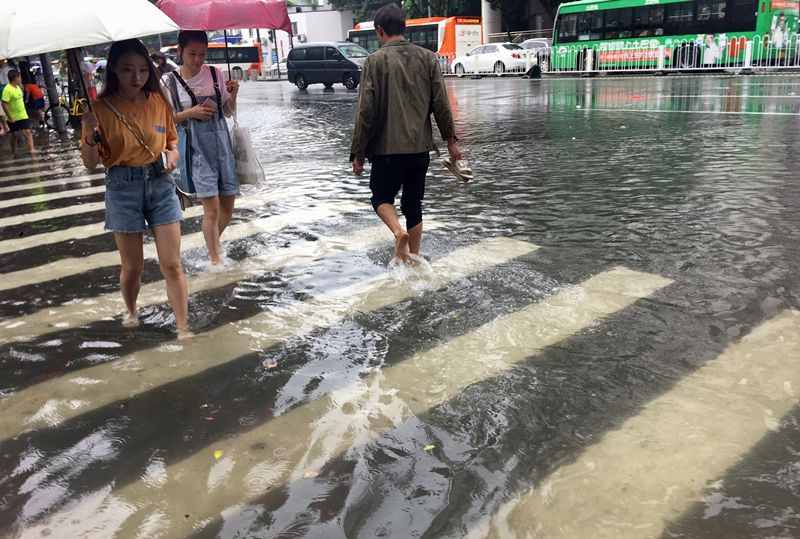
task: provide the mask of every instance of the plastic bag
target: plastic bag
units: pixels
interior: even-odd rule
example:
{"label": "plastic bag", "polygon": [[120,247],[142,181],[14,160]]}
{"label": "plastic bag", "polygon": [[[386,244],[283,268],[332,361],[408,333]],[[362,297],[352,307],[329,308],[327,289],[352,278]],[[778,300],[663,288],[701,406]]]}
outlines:
{"label": "plastic bag", "polygon": [[252,185],[260,183],[265,179],[265,173],[258,159],[248,130],[239,126],[236,115],[234,115],[234,126],[232,132],[232,141],[235,163],[235,169],[238,180],[241,185]]}

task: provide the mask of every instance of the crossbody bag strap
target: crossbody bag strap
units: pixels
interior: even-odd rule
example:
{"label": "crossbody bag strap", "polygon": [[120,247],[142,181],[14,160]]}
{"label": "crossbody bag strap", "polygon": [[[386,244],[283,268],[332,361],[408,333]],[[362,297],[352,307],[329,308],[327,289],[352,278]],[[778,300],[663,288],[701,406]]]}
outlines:
{"label": "crossbody bag strap", "polygon": [[145,141],[143,135],[130,124],[122,113],[107,99],[103,99],[102,102],[114,113],[117,118],[134,136],[142,147],[147,150],[153,160],[155,161],[157,157],[156,155]]}
{"label": "crossbody bag strap", "polygon": [[184,89],[188,95],[193,106],[198,106],[198,101],[196,96],[187,83],[179,73],[176,71],[172,73]]}
{"label": "crossbody bag strap", "polygon": [[220,86],[219,88],[218,80],[217,71],[215,67],[209,66],[214,87],[217,102],[218,106],[218,112],[220,120],[224,119],[223,107]]}

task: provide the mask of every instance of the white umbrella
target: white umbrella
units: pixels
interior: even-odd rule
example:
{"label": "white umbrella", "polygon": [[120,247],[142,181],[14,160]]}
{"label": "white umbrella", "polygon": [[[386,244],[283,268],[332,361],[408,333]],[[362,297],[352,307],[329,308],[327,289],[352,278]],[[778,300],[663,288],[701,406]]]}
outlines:
{"label": "white umbrella", "polygon": [[0,58],[13,58],[100,44],[180,30],[177,24],[147,0],[38,0],[34,1],[0,0]]}

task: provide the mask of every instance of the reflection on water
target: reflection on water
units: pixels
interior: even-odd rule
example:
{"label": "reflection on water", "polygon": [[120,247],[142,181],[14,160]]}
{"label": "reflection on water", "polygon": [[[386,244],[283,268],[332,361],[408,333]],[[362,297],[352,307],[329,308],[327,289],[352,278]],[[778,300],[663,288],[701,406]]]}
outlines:
{"label": "reflection on water", "polygon": [[[183,261],[191,274],[193,324],[201,336],[191,343],[175,343],[156,263],[146,262],[142,330],[120,330],[116,269],[103,265],[41,283],[27,272],[53,259],[85,258],[114,250],[111,237],[96,231],[75,240],[69,228],[100,222],[95,196],[16,204],[14,199],[37,191],[37,178],[3,180],[0,200],[9,201],[2,241],[41,234],[49,254],[4,243],[0,264],[17,282],[0,300],[0,537],[634,537],[789,537],[799,535],[797,456],[800,452],[796,355],[800,207],[796,177],[800,84],[795,77],[699,77],[448,81],[453,109],[477,180],[462,185],[434,158],[426,194],[426,262],[414,270],[389,267],[392,243],[369,208],[368,179],[352,177],[347,160],[356,95],[350,92],[299,91],[284,83],[247,83],[242,90],[242,124],[251,128],[267,174],[267,184],[246,192],[236,217],[237,237],[227,242],[228,269],[209,274],[202,249],[187,248]],[[38,170],[0,162],[0,179],[22,172]],[[73,216],[38,219],[35,213],[64,207]],[[199,218],[185,220],[184,235],[200,232]]]}

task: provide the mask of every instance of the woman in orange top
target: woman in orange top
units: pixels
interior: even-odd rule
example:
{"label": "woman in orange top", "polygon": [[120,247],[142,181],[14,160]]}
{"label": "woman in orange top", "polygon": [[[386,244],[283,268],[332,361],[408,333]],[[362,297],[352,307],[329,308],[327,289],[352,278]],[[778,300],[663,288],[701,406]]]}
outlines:
{"label": "woman in orange top", "polygon": [[113,232],[121,260],[121,290],[128,311],[123,320],[124,327],[138,327],[137,299],[144,265],[143,236],[146,228],[151,228],[154,235],[161,272],[165,278],[168,298],[175,315],[179,339],[190,336],[187,323],[187,284],[180,258],[181,211],[171,174],[178,164],[177,135],[172,110],[162,94],[158,77],[143,44],[136,39],[113,43],[108,58],[105,91],[94,104],[94,113],[85,113],[82,118],[83,124],[81,152],[85,166],[92,169],[102,162],[106,170],[106,208],[105,229]]}

